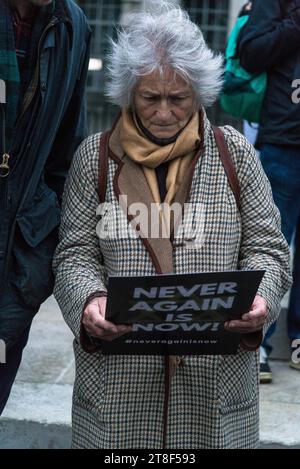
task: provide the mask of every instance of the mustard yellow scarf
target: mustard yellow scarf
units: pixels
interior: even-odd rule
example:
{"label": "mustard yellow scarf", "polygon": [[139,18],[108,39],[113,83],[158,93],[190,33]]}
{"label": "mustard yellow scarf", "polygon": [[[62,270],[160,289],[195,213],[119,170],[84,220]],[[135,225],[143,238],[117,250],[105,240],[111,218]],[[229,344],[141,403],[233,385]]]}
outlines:
{"label": "mustard yellow scarf", "polygon": [[[188,124],[179,135],[175,142],[164,146],[160,146],[150,141],[142,132],[139,128],[130,110],[125,108],[122,113],[121,136],[121,142],[124,152],[135,162],[142,165],[144,173],[153,196],[154,202],[171,204],[177,191],[181,184],[188,168],[190,165],[200,142],[199,129],[199,114],[195,113]],[[167,195],[164,201],[160,201],[160,194],[158,186],[155,168],[161,164],[170,161],[166,182]]]}

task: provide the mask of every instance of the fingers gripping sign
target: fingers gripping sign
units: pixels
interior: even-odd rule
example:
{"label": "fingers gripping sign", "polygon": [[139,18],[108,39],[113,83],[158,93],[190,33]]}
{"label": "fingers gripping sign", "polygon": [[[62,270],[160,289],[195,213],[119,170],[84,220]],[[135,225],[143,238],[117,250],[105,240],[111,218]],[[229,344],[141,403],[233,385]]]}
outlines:
{"label": "fingers gripping sign", "polygon": [[225,328],[231,331],[244,334],[248,334],[254,332],[262,330],[266,320],[267,316],[267,301],[258,295],[255,298],[250,311],[242,316],[241,320],[237,320],[229,321],[225,323]]}
{"label": "fingers gripping sign", "polygon": [[82,321],[86,331],[91,336],[103,340],[111,341],[131,331],[131,327],[124,325],[116,325],[110,322],[105,320],[105,316],[107,299],[106,297],[97,297],[92,300],[85,308]]}

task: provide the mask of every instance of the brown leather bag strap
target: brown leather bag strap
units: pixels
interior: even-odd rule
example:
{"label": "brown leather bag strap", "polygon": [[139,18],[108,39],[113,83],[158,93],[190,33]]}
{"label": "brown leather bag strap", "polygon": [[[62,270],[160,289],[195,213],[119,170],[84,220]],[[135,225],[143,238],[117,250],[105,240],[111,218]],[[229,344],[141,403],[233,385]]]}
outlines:
{"label": "brown leather bag strap", "polygon": [[240,202],[241,194],[240,185],[236,170],[226,141],[224,135],[222,131],[219,127],[213,126],[214,135],[218,147],[220,158],[223,164],[230,186],[235,197],[237,206],[239,210],[241,206]]}
{"label": "brown leather bag strap", "polygon": [[105,202],[107,185],[108,160],[108,149],[109,139],[111,132],[107,131],[102,134],[100,139],[99,156],[99,160],[98,171],[99,175],[98,180],[98,192],[100,204]]}
{"label": "brown leather bag strap", "polygon": [[100,203],[104,203],[106,198],[107,182],[108,169],[109,147],[109,141],[110,137],[114,131],[117,124],[122,115],[121,110],[116,117],[111,129],[102,133],[100,140],[99,153],[99,161],[98,170],[99,174],[98,179],[98,194]]}

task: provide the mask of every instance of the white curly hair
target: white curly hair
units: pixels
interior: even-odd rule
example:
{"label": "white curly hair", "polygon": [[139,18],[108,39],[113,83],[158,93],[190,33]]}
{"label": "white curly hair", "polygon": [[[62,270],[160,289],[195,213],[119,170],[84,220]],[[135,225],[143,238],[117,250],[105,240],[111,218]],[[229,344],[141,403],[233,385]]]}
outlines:
{"label": "white curly hair", "polygon": [[146,1],[146,6],[141,10],[127,14],[124,19],[124,26],[118,30],[117,41],[111,40],[111,50],[108,57],[106,94],[110,101],[121,107],[129,107],[133,100],[134,90],[139,77],[148,75],[157,70],[163,72],[167,67],[171,68],[188,82],[194,90],[197,101],[197,105],[207,107],[213,104],[218,97],[223,84],[223,59],[221,54],[214,54],[208,47],[198,26],[190,20],[189,15],[176,4],[165,0]]}

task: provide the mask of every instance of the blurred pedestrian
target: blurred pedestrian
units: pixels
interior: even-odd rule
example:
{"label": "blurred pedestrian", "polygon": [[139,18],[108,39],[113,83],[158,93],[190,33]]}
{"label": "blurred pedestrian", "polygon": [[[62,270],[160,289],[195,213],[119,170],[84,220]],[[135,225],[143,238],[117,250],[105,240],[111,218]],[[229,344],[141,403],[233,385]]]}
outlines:
{"label": "blurred pedestrian", "polygon": [[60,207],[64,183],[74,151],[86,135],[84,93],[89,57],[90,30],[82,11],[70,0],[1,0],[0,9],[0,199],[0,338],[6,345],[6,364],[0,364],[0,415],[4,408],[20,364],[23,350],[27,342],[31,323],[41,304],[52,292],[54,280],[51,266],[53,254],[58,240],[58,226],[60,222]]}
{"label": "blurred pedestrian", "polygon": [[[274,199],[281,213],[283,232],[289,244],[295,239],[295,247],[293,283],[288,311],[288,333],[291,345],[295,339],[300,339],[300,248],[299,244],[300,232],[300,103],[292,98],[295,89],[293,87],[294,80],[300,78],[300,0],[254,0],[250,18],[241,34],[239,50],[241,64],[248,72],[260,74],[267,71],[268,77],[268,82],[256,145],[260,152],[262,165],[271,183]],[[269,382],[273,379],[268,361],[268,355],[272,350],[268,341],[276,327],[272,327],[265,338],[261,355],[261,381]],[[300,365],[290,361],[292,367],[300,370]]]}

